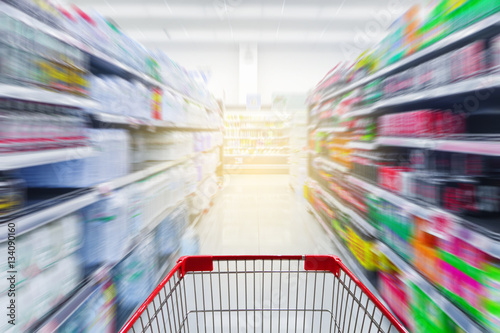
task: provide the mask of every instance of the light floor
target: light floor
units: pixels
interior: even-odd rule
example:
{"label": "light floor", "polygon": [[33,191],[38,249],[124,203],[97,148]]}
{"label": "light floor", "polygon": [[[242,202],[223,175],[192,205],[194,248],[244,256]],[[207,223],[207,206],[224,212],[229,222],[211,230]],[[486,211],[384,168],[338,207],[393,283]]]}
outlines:
{"label": "light floor", "polygon": [[[208,327],[210,332],[261,332],[375,332],[380,330],[374,325],[364,325],[365,318],[374,313],[373,305],[343,273],[336,279],[332,273],[300,271],[298,261],[281,262],[249,261],[242,262],[230,261],[214,264],[214,273],[207,276],[192,277],[194,287],[192,295],[195,301],[196,314],[187,322],[192,331],[202,331]],[[290,189],[288,175],[231,175],[226,178],[225,188],[219,193],[211,210],[197,225],[200,240],[201,254],[249,254],[259,255],[272,254],[336,254],[345,262],[333,242],[315,218],[307,212],[304,198]],[[387,332],[389,323],[386,319],[382,324],[382,332]],[[351,293],[343,292],[349,288]],[[354,302],[354,297],[361,302]],[[203,309],[198,312],[198,305]]]}
{"label": "light floor", "polygon": [[303,197],[297,194],[289,187],[289,175],[227,175],[224,189],[218,194],[210,211],[197,226],[200,237],[201,254],[339,254],[335,246],[312,215],[307,212]]}

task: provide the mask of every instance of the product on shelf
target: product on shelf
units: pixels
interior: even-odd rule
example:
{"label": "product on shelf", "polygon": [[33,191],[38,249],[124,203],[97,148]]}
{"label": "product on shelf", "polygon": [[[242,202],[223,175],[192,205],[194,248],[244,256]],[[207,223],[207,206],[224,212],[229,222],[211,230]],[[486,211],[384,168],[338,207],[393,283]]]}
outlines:
{"label": "product on shelf", "polygon": [[380,294],[394,312],[398,319],[402,321],[403,324],[407,326],[411,319],[409,302],[408,298],[407,287],[397,273],[390,274],[382,271],[379,274],[379,288]]}
{"label": "product on shelf", "polygon": [[470,121],[470,115],[466,120],[463,114],[455,113],[448,110],[423,110],[393,114],[385,115],[379,117],[378,122],[377,135],[382,136],[411,137],[443,137],[458,134],[464,134],[466,131],[466,126]]}
{"label": "product on shelf", "polygon": [[9,100],[0,100],[0,153],[9,153],[64,148],[83,147],[88,145],[88,137],[85,131],[87,126],[84,117],[75,109],[50,106],[41,104]]}
{"label": "product on shelf", "polygon": [[83,209],[82,211],[84,218],[84,241],[82,249],[82,256],[86,269],[90,271],[104,264],[111,264],[120,261],[123,257],[129,243],[127,240],[127,200],[125,191],[121,190],[109,194],[109,196]]}
{"label": "product on shelf", "polygon": [[366,269],[371,271],[376,270],[377,264],[376,266],[377,258],[374,250],[375,246],[375,243],[372,237],[368,237],[351,225],[352,226],[347,227],[347,245],[350,250],[362,266]]}
{"label": "product on shelf", "polygon": [[5,173],[0,173],[0,219],[4,218],[16,211],[24,207],[26,200],[25,182],[21,179],[14,177],[12,174],[3,172]]}
{"label": "product on shelf", "polygon": [[[83,274],[81,260],[77,251],[81,245],[82,239],[81,227],[82,219],[78,213],[67,216],[24,234],[17,236],[18,251],[16,257],[16,266],[17,274],[15,283],[17,292],[18,315],[16,325],[20,332],[25,330],[39,320],[73,291],[82,280]],[[7,274],[0,284],[0,293],[7,296],[7,290],[10,286],[8,275],[9,267],[2,271]],[[10,298],[0,296],[1,305],[6,307]],[[5,268],[7,264],[7,257],[0,265]],[[1,247],[7,251],[7,243],[2,243]]]}
{"label": "product on shelf", "polygon": [[17,85],[36,85],[48,89],[82,95],[87,94],[88,84],[85,76],[90,65],[87,55],[82,51],[60,40],[42,32],[2,12],[0,16],[0,30],[3,37],[0,46],[0,51],[3,60],[0,69],[0,79],[3,83]]}
{"label": "product on shelf", "polygon": [[[317,86],[309,98],[310,112],[309,148],[317,154],[310,154],[310,176],[341,199],[347,208],[343,214],[309,187],[306,194],[317,210],[333,219],[333,229],[352,251],[351,239],[363,238],[357,232],[355,238],[349,235],[350,222],[361,218],[377,228],[377,238],[409,265],[402,272],[379,265],[379,290],[396,315],[414,332],[463,332],[453,320],[479,323],[482,330],[497,332],[500,321],[498,302],[499,271],[497,247],[498,235],[495,222],[500,213],[499,159],[491,148],[498,144],[499,124],[498,100],[492,96],[495,77],[500,67],[500,38],[495,24],[500,8],[498,0],[458,1],[439,0],[411,9],[392,25],[386,38],[374,49],[364,52],[354,63],[338,65]],[[459,30],[493,14],[497,16],[479,23],[463,34]],[[449,40],[422,53],[418,52],[449,36]],[[368,209],[364,211],[354,198],[360,195]],[[452,315],[453,306],[467,313]],[[330,158],[331,166],[317,161]],[[353,182],[344,187],[346,175]],[[471,102],[471,98],[479,100],[477,105]]]}
{"label": "product on shelf", "polygon": [[58,332],[67,333],[81,331],[85,331],[109,333],[114,333],[119,326],[117,319],[117,289],[116,285],[113,281],[110,272],[99,274],[101,276],[95,285],[88,287],[92,288],[90,296],[83,301],[62,323],[54,319],[55,322],[48,322],[49,328],[51,324],[58,325]]}
{"label": "product on shelf", "polygon": [[117,264],[113,271],[113,280],[116,286],[117,313],[118,315],[117,322],[120,328],[139,304],[143,301],[150,291],[154,289],[156,285],[156,280],[157,266],[155,249],[156,245],[154,238],[151,236],[141,241],[137,248],[132,251],[125,259]]}
{"label": "product on shelf", "polygon": [[153,119],[153,90],[140,82],[136,81],[129,81],[116,76],[95,76],[93,75],[89,77],[90,89],[90,97],[99,103],[105,113],[120,114],[126,116],[148,119]]}
{"label": "product on shelf", "polygon": [[73,188],[88,187],[114,179],[128,174],[130,170],[130,139],[127,130],[109,129],[88,129],[86,132],[92,145],[90,149],[94,149],[95,153],[89,157],[51,164],[37,166],[21,169],[19,172],[20,176],[26,181],[28,187],[51,188]]}
{"label": "product on shelf", "polygon": [[166,131],[153,133],[147,132],[144,133],[145,145],[145,160],[150,161],[162,161],[177,160],[194,152],[194,140],[193,133]]}

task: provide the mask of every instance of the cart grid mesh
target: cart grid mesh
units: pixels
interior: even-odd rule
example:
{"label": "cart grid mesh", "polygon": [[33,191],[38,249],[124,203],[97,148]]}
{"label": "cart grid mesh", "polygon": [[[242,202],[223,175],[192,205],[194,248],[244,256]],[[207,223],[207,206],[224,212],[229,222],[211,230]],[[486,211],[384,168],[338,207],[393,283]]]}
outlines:
{"label": "cart grid mesh", "polygon": [[351,276],[342,268],[335,272],[319,270],[304,270],[305,263],[303,259],[278,259],[224,260],[214,259],[212,271],[191,271],[183,272],[181,264],[176,266],[164,286],[159,289],[157,294],[151,296],[150,303],[143,305],[144,311],[122,331],[137,332],[330,332],[405,332],[402,327],[383,306],[374,302],[366,293],[359,281]]}

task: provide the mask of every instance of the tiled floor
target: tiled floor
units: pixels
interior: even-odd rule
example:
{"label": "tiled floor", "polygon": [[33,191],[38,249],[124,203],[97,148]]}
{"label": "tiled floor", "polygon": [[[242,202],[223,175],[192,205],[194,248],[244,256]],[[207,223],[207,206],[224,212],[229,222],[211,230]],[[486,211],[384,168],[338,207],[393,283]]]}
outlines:
{"label": "tiled floor", "polygon": [[335,246],[315,219],[307,212],[302,198],[290,189],[288,175],[228,175],[225,183],[225,187],[217,197],[214,205],[207,216],[205,216],[198,226],[198,231],[200,235],[201,254],[338,254]]}

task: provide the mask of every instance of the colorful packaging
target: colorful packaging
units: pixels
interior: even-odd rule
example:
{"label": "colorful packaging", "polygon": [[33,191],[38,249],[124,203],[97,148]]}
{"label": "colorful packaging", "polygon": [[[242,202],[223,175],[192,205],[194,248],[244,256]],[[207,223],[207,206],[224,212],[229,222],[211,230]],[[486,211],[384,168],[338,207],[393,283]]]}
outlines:
{"label": "colorful packaging", "polygon": [[433,282],[438,282],[436,267],[438,263],[438,259],[437,254],[435,248],[426,245],[415,241],[414,246],[414,250],[415,256],[414,261],[415,267],[418,269]]}
{"label": "colorful packaging", "polygon": [[484,265],[485,279],[485,299],[484,303],[485,311],[485,318],[487,322],[487,326],[495,333],[500,332],[500,261],[496,260]]}
{"label": "colorful packaging", "polygon": [[383,272],[379,272],[379,290],[381,297],[385,300],[396,315],[400,319],[404,325],[408,326],[408,323],[410,318],[410,311],[408,303],[408,298],[406,292],[406,288],[402,280],[398,276],[397,274],[390,274]]}

